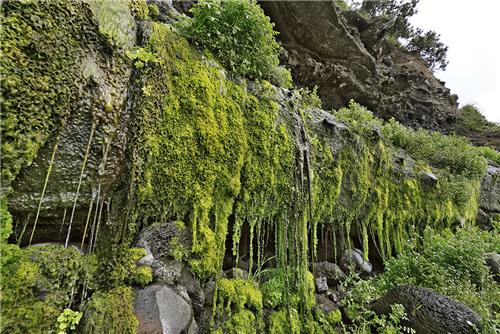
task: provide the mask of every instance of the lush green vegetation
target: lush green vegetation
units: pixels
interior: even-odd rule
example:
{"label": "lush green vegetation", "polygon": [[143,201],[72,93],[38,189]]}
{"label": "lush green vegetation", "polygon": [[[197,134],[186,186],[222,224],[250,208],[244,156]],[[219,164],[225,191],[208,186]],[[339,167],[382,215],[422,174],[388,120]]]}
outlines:
{"label": "lush green vegetation", "polygon": [[[231,82],[209,51],[199,52],[167,25],[149,21],[148,41],[126,53],[135,75],[130,147],[129,201],[125,215],[111,229],[125,230],[123,242],[112,242],[101,253],[82,255],[74,249],[55,246],[21,248],[6,242],[13,228],[5,196],[0,197],[1,286],[2,326],[10,333],[85,331],[89,333],[133,333],[138,325],[132,310],[133,285],[144,286],[152,280],[151,269],[135,265],[145,252],[127,247],[140,229],[150,224],[175,221],[176,228],[191,232],[191,249],[172,237],[169,246],[174,259],[187,262],[200,282],[216,280],[213,327],[216,333],[254,333],[265,328],[264,308],[272,310],[267,323],[269,333],[332,333],[342,320],[338,310],[326,314],[317,307],[311,265],[316,259],[319,234],[325,231],[324,243],[332,252],[352,246],[354,236],[360,236],[365,257],[382,256],[387,271],[375,280],[354,282],[354,289],[346,302],[352,324],[343,325],[347,331],[392,333],[403,330],[404,309],[396,305],[389,316],[376,316],[366,310],[366,305],[396,284],[409,283],[429,287],[462,301],[479,312],[486,321],[486,328],[492,328],[500,296],[485,267],[482,255],[499,249],[497,231],[489,233],[470,228],[460,229],[454,234],[445,229],[471,225],[476,217],[479,180],[486,168],[486,158],[498,161],[498,152],[485,148],[475,148],[463,139],[425,131],[412,131],[393,121],[385,124],[355,102],[331,115],[319,111],[320,103],[314,91],[294,90],[287,99],[278,101],[276,88],[267,81],[258,79],[248,88],[245,81]],[[107,1],[92,1],[91,6],[63,1],[46,8],[44,2],[29,5],[12,1],[2,22],[8,33],[8,49],[2,50],[2,85],[7,92],[1,106],[7,112],[5,131],[6,181],[14,180],[21,167],[30,164],[41,145],[63,125],[72,102],[73,64],[82,26],[95,26],[95,22],[81,21],[97,12],[100,36],[109,48],[125,48],[129,41],[118,27],[122,22],[110,12],[132,14],[143,20],[158,16],[158,8],[136,1],[112,11]],[[267,78],[281,85],[287,85],[278,66],[277,47],[270,22],[253,1],[201,1],[193,8],[193,17],[176,28],[193,42],[211,50],[229,70],[251,78]],[[220,278],[231,216],[233,220],[233,257],[249,256],[249,280]],[[69,45],[53,59],[42,51],[39,59],[25,59],[38,21],[54,23],[40,29],[43,38],[36,47],[58,49],[61,26],[77,39],[61,39]],[[263,269],[265,239],[274,236],[276,268]],[[249,254],[239,254],[243,225],[250,227]],[[34,70],[36,77],[28,86],[18,85],[20,76]],[[57,85],[66,87],[56,101],[48,101]],[[101,111],[112,112],[112,104],[99,102]],[[36,72],[49,64],[52,70],[45,76]],[[429,173],[434,173],[438,179],[428,183]],[[25,126],[19,115],[31,122]],[[69,17],[78,12],[74,21]]]}
{"label": "lush green vegetation", "polygon": [[482,231],[475,227],[460,228],[454,232],[447,230],[439,232],[427,229],[422,237],[416,244],[412,243],[399,255],[385,262],[385,272],[373,279],[363,280],[353,277],[344,284],[352,288],[350,294],[345,303],[350,312],[350,317],[361,325],[367,323],[360,320],[374,318],[374,313],[368,310],[368,305],[395,286],[409,284],[430,288],[445,295],[462,302],[470,307],[483,317],[483,333],[493,333],[500,328],[500,320],[498,316],[500,293],[497,284],[491,276],[484,260],[485,254],[499,251],[500,246],[498,225],[493,232]]}
{"label": "lush green vegetation", "polygon": [[178,25],[179,31],[191,41],[210,50],[221,60],[225,67],[240,75],[255,78],[263,78],[271,80],[279,86],[289,87],[291,83],[291,75],[287,70],[279,66],[278,52],[279,46],[274,38],[277,33],[273,29],[271,22],[254,0],[230,0],[226,1],[214,0],[203,0],[194,5],[191,11],[193,15],[192,19],[186,19]]}

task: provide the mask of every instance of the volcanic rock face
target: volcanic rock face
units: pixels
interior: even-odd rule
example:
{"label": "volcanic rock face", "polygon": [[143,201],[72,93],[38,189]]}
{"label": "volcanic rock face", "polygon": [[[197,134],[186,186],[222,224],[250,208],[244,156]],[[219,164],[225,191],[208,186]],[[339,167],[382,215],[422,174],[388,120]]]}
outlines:
{"label": "volcanic rock face", "polygon": [[477,221],[482,228],[491,229],[491,220],[496,216],[500,215],[500,182],[498,182],[500,175],[500,168],[495,166],[488,166],[487,173],[481,182],[481,190],[479,200],[479,205]]}
{"label": "volcanic rock face", "polygon": [[438,80],[419,58],[401,50],[384,40],[386,27],[391,23],[379,18],[369,20],[352,11],[344,12],[337,7],[333,1],[308,1],[276,2],[262,2],[262,7],[276,25],[284,49],[283,58],[291,69],[295,84],[312,88],[316,85],[325,108],[338,108],[346,105],[349,100],[353,99],[365,106],[384,119],[395,118],[405,125],[436,130],[447,130],[456,114],[457,104],[457,96],[451,94],[442,81]]}

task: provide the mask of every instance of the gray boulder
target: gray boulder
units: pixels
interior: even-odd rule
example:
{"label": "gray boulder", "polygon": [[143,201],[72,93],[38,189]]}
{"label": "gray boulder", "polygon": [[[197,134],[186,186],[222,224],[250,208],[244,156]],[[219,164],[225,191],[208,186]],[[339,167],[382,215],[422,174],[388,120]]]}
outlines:
{"label": "gray boulder", "polygon": [[498,182],[500,175],[500,167],[492,166],[488,166],[486,175],[482,178],[481,183],[479,202],[479,207],[477,219],[478,224],[481,228],[490,230],[492,227],[491,220],[496,215],[500,215],[500,182]]}
{"label": "gray boulder", "polygon": [[326,292],[328,290],[328,286],[326,277],[319,277],[315,279],[316,286],[316,290],[321,293],[324,292]]}
{"label": "gray boulder", "polygon": [[146,252],[146,256],[139,261],[139,264],[148,266],[152,268],[155,280],[159,282],[172,285],[178,282],[182,276],[182,270],[185,264],[175,260],[172,254],[174,245],[177,247],[182,247],[188,250],[191,247],[189,234],[186,228],[179,228],[180,225],[172,222],[154,224],[148,227],[141,232],[135,246],[144,248]]}
{"label": "gray boulder", "polygon": [[405,307],[406,315],[408,319],[404,324],[416,330],[416,334],[443,334],[447,333],[460,334],[468,334],[476,333],[475,328],[480,329],[481,319],[479,315],[461,303],[439,294],[429,289],[407,285],[403,285],[393,289],[371,306],[371,309],[378,314],[388,314],[391,310],[391,305],[396,304],[400,304]]}
{"label": "gray boulder", "polygon": [[372,264],[364,260],[362,251],[358,249],[346,249],[343,253],[341,257],[340,264],[341,268],[346,272],[355,272],[362,275],[370,274],[372,270]]}
{"label": "gray boulder", "polygon": [[329,313],[338,309],[337,305],[332,301],[330,299],[323,295],[318,295],[317,293],[316,298],[316,307],[320,309],[325,314],[329,314]]}
{"label": "gray boulder", "polygon": [[342,270],[337,264],[325,261],[321,262],[315,264],[314,270],[314,274],[316,279],[325,278],[327,283],[328,287],[333,287],[337,285],[347,278],[345,274]]}
{"label": "gray boulder", "polygon": [[500,282],[500,254],[496,253],[487,253],[485,257],[485,261],[487,266],[488,266],[493,277],[496,282]]}
{"label": "gray boulder", "polygon": [[138,334],[167,334],[196,333],[197,331],[191,307],[187,301],[171,287],[159,284],[155,284],[136,291],[136,297],[134,305],[134,311],[139,322]]}

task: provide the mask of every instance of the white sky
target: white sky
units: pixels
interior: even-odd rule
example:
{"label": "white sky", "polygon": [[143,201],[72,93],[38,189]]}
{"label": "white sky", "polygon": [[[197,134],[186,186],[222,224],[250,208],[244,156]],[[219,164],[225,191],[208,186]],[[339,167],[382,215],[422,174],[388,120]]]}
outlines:
{"label": "white sky", "polygon": [[410,21],[415,25],[425,30],[434,30],[441,35],[441,39],[448,47],[448,57],[449,63],[446,71],[435,74],[446,83],[453,93],[458,95],[460,104],[472,103],[476,104],[489,121],[500,122],[500,31],[499,24],[500,0],[421,0],[417,6],[418,12]]}

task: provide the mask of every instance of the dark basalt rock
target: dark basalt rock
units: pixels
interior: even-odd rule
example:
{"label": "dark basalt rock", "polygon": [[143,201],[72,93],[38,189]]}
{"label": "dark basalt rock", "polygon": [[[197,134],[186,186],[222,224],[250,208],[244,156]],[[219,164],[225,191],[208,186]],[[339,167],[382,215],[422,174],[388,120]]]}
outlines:
{"label": "dark basalt rock", "polygon": [[184,247],[184,249],[189,250],[191,246],[191,242],[188,230],[181,230],[172,222],[154,224],[144,229],[140,234],[135,245],[138,247],[144,248],[147,255],[138,262],[142,265],[146,265],[152,268],[155,280],[167,284],[175,284],[184,278],[184,281],[188,282],[188,273],[183,271],[184,265],[182,262],[176,261],[172,254],[172,246],[171,242],[175,239],[180,247]]}
{"label": "dark basalt rock", "polygon": [[343,252],[340,262],[341,267],[344,271],[349,273],[354,272],[358,273],[362,275],[367,275],[371,273],[373,267],[371,263],[364,260],[362,251],[358,249],[348,249]]}
{"label": "dark basalt rock", "polygon": [[134,305],[134,310],[139,322],[139,326],[137,333],[147,334],[166,333],[178,334],[183,333],[197,333],[197,325],[193,318],[193,313],[189,304],[175,289],[165,285],[155,284],[136,290],[136,297]]}
{"label": "dark basalt rock", "polygon": [[485,255],[485,262],[488,267],[489,267],[490,271],[491,274],[496,282],[500,282],[500,254],[496,253],[489,253]]}
{"label": "dark basalt rock", "polygon": [[346,105],[351,98],[367,107],[380,117],[387,119],[393,117],[405,125],[437,130],[447,130],[457,113],[457,96],[451,94],[442,81],[436,78],[419,58],[388,43],[385,39],[386,30],[393,22],[384,18],[367,19],[352,11],[342,12],[333,1],[310,1],[276,2],[272,1],[261,4],[267,14],[276,25],[283,48],[283,61],[291,68],[294,82],[301,86],[311,87],[318,86],[318,92],[325,108],[338,108]]}
{"label": "dark basalt rock", "polygon": [[327,287],[334,287],[346,279],[346,275],[338,265],[330,262],[325,261],[321,262],[315,264],[314,271],[315,277],[318,279],[322,278],[326,279]]}
{"label": "dark basalt rock", "polygon": [[477,221],[480,227],[488,230],[492,229],[491,221],[493,217],[500,214],[500,167],[492,166],[488,166],[486,175],[482,178],[481,183]]}
{"label": "dark basalt rock", "polygon": [[405,324],[416,330],[416,334],[441,334],[445,333],[462,334],[469,334],[476,333],[476,328],[480,329],[481,317],[466,306],[456,301],[441,295],[429,289],[408,285],[403,285],[393,289],[371,306],[371,309],[378,314],[388,314],[391,310],[391,305],[396,304],[402,304],[405,308],[406,314],[408,319]]}

